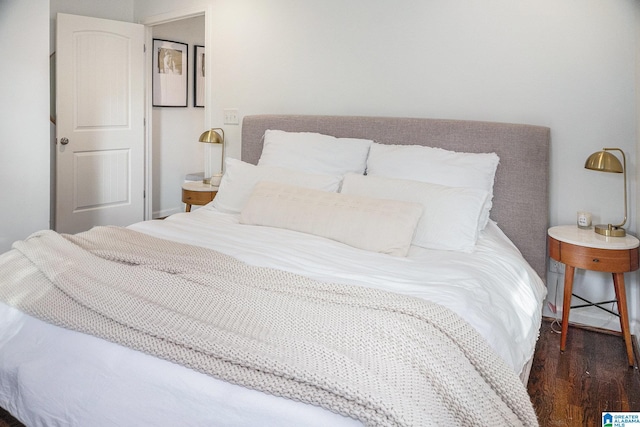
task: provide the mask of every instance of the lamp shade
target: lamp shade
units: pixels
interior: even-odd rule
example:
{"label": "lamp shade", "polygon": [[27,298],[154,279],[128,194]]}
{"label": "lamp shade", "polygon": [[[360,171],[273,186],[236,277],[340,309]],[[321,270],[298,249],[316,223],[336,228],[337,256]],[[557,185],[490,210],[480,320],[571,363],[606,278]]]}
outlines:
{"label": "lamp shade", "polygon": [[592,154],[588,157],[585,163],[585,168],[592,170],[605,172],[620,173],[625,172],[621,163],[618,158],[608,151],[603,150]]}
{"label": "lamp shade", "polygon": [[[224,137],[219,134],[216,130],[217,129],[211,129],[202,133],[199,138],[199,142],[208,143],[213,143],[220,144],[224,143]],[[221,130],[223,133],[222,129],[218,129]]]}
{"label": "lamp shade", "polygon": [[[615,173],[623,173],[624,199],[624,217],[621,223],[616,225],[610,224],[599,224],[594,227],[594,231],[599,234],[610,237],[623,237],[626,233],[624,227],[627,220],[627,197],[626,174],[626,160],[624,152],[618,148],[603,148],[602,150],[592,154],[588,157],[585,163],[585,168],[596,171]],[[609,151],[620,151],[623,160],[623,163],[614,155]]]}

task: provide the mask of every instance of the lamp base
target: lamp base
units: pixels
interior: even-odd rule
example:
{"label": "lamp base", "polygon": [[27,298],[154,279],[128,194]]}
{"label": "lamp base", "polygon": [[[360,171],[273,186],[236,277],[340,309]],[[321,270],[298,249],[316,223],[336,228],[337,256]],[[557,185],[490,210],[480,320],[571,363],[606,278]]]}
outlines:
{"label": "lamp base", "polygon": [[209,178],[205,178],[202,180],[203,184],[211,185],[216,187],[219,186],[222,178],[222,174],[216,174]]}
{"label": "lamp base", "polygon": [[610,224],[607,225],[603,224],[599,224],[594,226],[594,231],[599,234],[609,237],[624,237],[626,234],[625,229],[621,227],[614,226]]}

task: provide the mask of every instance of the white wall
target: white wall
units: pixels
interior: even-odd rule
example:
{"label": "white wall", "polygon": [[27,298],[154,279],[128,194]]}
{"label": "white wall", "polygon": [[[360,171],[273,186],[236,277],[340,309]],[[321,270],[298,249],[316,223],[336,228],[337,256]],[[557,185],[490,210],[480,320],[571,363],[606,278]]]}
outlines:
{"label": "white wall", "polygon": [[40,0],[1,0],[0,5],[0,39],[4,41],[2,52],[5,60],[0,61],[0,91],[2,98],[0,105],[0,219],[0,253],[9,249],[12,242],[21,239],[38,230],[49,228],[49,51],[48,47],[49,29],[49,2]]}
{"label": "white wall", "polygon": [[[637,30],[640,25],[640,3],[634,0],[601,1],[597,0],[489,0],[481,2],[352,0],[302,1],[278,0],[194,0],[177,3],[169,0],[135,0],[136,20],[182,8],[212,6],[215,26],[206,47],[215,60],[211,80],[214,102],[210,112],[212,123],[222,123],[222,108],[237,107],[242,115],[264,113],[353,114],[449,118],[537,124],[552,128],[550,187],[550,225],[574,223],[577,209],[593,212],[594,222],[615,222],[622,219],[622,184],[620,175],[595,173],[582,168],[587,156],[605,146],[621,147],[628,155],[630,207],[636,207],[637,134],[636,83]],[[587,297],[609,299],[613,294],[609,275],[592,272],[576,276],[575,291]],[[615,329],[618,320],[595,309],[573,310],[571,319]],[[626,275],[634,333],[640,334],[638,273]],[[229,155],[240,156],[240,128],[225,126]],[[561,285],[563,277],[552,274],[548,279],[551,299],[555,296],[557,278]],[[637,215],[632,212],[628,226],[635,234]]]}
{"label": "white wall", "polygon": [[185,210],[181,200],[181,186],[187,173],[203,172],[204,168],[203,154],[204,154],[203,144],[198,142],[198,138],[204,130],[204,109],[193,107],[193,69],[194,45],[204,45],[204,17],[200,16],[159,25],[152,27],[153,37],[188,44],[188,108],[153,107],[153,208],[153,217],[163,217]]}

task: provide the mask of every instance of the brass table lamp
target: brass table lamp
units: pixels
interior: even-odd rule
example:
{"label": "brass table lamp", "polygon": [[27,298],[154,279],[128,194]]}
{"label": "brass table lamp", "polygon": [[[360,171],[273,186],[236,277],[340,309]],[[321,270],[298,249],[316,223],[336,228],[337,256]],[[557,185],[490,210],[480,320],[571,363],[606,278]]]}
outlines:
{"label": "brass table lamp", "polygon": [[[224,132],[222,128],[213,128],[202,133],[199,138],[199,142],[206,143],[205,150],[205,169],[203,183],[213,185],[219,185],[221,176],[224,172],[224,157],[225,153]],[[216,182],[212,183],[212,176],[213,178],[211,163],[210,148],[210,144],[222,144],[222,149],[221,160],[222,164],[221,169],[221,174],[216,175]],[[215,131],[219,131],[223,134],[221,135]]]}
{"label": "brass table lamp", "polygon": [[[584,168],[597,171],[615,173],[623,173],[624,187],[624,217],[622,222],[616,225],[608,224],[599,224],[594,226],[594,231],[599,234],[612,237],[624,237],[626,233],[623,227],[627,220],[627,200],[626,167],[626,160],[624,152],[618,148],[604,148],[600,151],[592,154],[587,158]],[[623,164],[620,163],[619,159],[609,151],[618,151],[622,154]]]}

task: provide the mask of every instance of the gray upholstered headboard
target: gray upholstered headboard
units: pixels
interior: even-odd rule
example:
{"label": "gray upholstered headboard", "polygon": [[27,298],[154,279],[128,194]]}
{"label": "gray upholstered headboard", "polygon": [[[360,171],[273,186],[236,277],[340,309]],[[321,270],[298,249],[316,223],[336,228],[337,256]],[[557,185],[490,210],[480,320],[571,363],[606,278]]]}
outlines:
{"label": "gray upholstered headboard", "polygon": [[548,180],[550,129],[538,126],[471,121],[407,118],[339,116],[267,115],[244,116],[242,128],[242,160],[256,165],[262,151],[264,131],[270,129],[316,132],[335,136],[371,139],[378,143],[389,144],[424,145],[462,152],[496,152],[500,158],[494,185],[494,197],[491,217],[520,250],[525,258],[544,281],[546,277],[546,235],[548,224]]}

